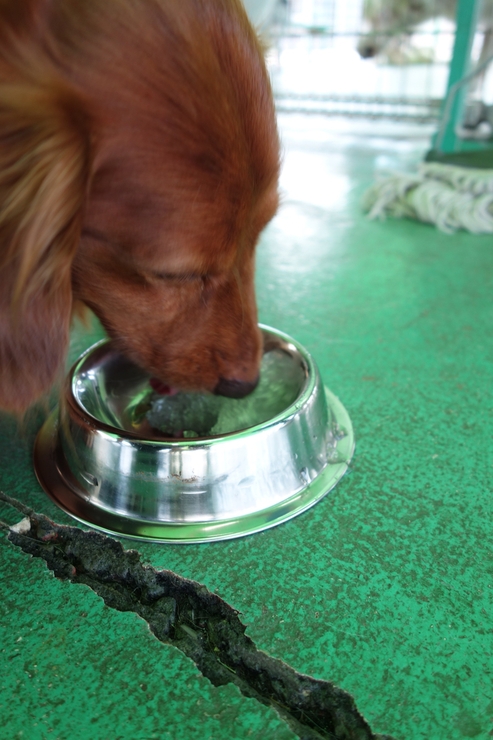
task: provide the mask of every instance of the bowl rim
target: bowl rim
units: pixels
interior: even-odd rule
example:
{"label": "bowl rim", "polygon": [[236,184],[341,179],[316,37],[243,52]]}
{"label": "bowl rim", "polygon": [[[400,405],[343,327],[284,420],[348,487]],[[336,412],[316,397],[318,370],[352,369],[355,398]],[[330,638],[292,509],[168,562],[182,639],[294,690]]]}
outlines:
{"label": "bowl rim", "polygon": [[[88,411],[79,400],[74,388],[78,371],[91,354],[98,348],[112,343],[111,338],[103,338],[89,347],[83,352],[72,366],[68,374],[66,400],[72,411],[76,412],[79,420],[90,426],[93,431],[108,434],[113,437],[155,447],[173,447],[181,449],[191,447],[202,447],[208,443],[215,444],[221,440],[241,439],[263,431],[272,426],[276,426],[282,420],[287,421],[301,410],[312,396],[313,391],[319,378],[318,369],[310,353],[295,339],[281,331],[264,324],[258,324],[261,332],[268,332],[288,344],[293,345],[305,362],[307,367],[307,374],[300,392],[294,402],[288,406],[280,413],[268,420],[243,429],[221,434],[194,438],[148,437],[142,436],[135,432],[117,427],[102,421]],[[323,386],[321,379],[319,384],[323,395]]]}

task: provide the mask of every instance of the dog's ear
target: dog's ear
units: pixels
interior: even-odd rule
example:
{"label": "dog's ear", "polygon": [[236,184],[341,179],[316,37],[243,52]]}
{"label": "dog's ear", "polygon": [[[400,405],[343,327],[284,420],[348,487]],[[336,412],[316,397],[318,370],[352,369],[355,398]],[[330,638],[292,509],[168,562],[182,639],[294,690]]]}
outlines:
{"label": "dog's ear", "polygon": [[68,345],[72,309],[71,266],[80,238],[81,220],[90,171],[90,124],[79,98],[55,79],[20,79],[18,75],[3,76],[0,58],[0,408],[20,414],[41,397],[58,379],[63,369]]}

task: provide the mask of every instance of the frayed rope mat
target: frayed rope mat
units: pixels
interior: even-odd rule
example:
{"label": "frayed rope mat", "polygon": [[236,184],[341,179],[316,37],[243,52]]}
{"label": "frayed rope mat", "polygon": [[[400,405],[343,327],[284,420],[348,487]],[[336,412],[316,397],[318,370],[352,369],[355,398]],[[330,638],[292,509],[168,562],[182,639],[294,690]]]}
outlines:
{"label": "frayed rope mat", "polygon": [[365,194],[363,200],[363,207],[371,219],[384,219],[387,215],[399,218],[407,217],[434,224],[441,230],[448,233],[463,229],[476,234],[493,233],[493,170],[489,170],[436,163],[422,163],[416,174],[396,174],[377,181]]}

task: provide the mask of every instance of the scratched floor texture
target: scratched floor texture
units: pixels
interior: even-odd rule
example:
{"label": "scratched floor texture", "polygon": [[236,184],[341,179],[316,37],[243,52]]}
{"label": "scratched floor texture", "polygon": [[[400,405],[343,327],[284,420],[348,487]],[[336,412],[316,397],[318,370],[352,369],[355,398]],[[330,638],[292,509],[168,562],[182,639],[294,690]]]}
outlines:
{"label": "scratched floor texture", "polygon": [[[248,634],[261,649],[312,676],[331,680],[351,693],[374,732],[389,733],[399,740],[456,740],[493,737],[493,517],[493,237],[465,234],[445,235],[427,225],[406,221],[369,222],[359,209],[363,190],[385,169],[414,169],[428,147],[428,132],[421,129],[285,116],[280,119],[284,148],[283,207],[262,238],[258,254],[258,301],[261,321],[291,334],[313,353],[326,384],[343,401],[354,423],[357,447],[350,471],[329,496],[298,518],[263,533],[228,542],[188,546],[136,544],[147,562],[199,581],[239,610]],[[39,740],[263,739],[288,740],[296,737],[272,710],[242,696],[235,687],[214,688],[180,652],[157,641],[137,615],[110,610],[89,588],[57,581],[41,562],[30,559],[0,535],[0,738]],[[0,489],[64,524],[71,521],[47,499],[36,482],[31,465],[32,430],[20,436],[5,417],[0,422]],[[74,329],[70,359],[92,343],[100,330]],[[0,517],[12,522],[20,518],[2,506]]]}

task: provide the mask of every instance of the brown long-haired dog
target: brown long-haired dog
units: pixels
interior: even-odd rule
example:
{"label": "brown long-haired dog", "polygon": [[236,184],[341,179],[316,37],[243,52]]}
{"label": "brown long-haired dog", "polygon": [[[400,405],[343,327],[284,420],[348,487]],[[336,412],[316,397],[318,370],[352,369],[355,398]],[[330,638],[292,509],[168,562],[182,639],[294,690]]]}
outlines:
{"label": "brown long-haired dog", "polygon": [[278,206],[279,145],[272,96],[261,48],[239,0],[0,0],[0,407],[20,414],[50,388],[63,371],[74,304],[80,301],[93,310],[121,351],[162,381],[179,388],[216,391],[225,395],[245,395],[256,383],[261,348],[253,284],[255,243]]}

